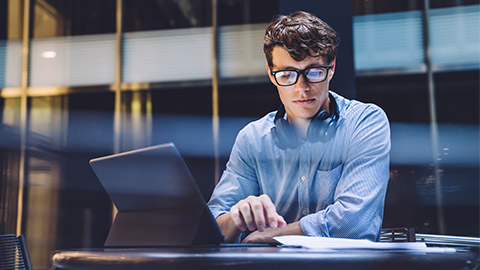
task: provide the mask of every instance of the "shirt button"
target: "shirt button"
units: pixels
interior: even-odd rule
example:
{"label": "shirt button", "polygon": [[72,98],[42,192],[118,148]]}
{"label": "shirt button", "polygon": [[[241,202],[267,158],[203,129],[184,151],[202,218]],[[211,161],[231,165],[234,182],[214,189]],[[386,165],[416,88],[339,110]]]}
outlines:
{"label": "shirt button", "polygon": [[307,215],[308,213],[308,211],[307,210],[303,210],[302,213],[303,215]]}
{"label": "shirt button", "polygon": [[301,180],[304,181],[308,178],[304,175],[305,176],[301,176]]}

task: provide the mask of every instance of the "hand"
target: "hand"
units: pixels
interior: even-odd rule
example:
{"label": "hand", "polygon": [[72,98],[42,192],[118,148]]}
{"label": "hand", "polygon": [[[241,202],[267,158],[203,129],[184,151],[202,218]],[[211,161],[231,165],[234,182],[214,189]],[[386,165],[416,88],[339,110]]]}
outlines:
{"label": "hand", "polygon": [[242,243],[277,243],[277,241],[273,239],[273,237],[277,236],[281,228],[277,228],[273,229],[271,228],[266,228],[263,232],[257,231],[259,230],[250,233],[246,238],[242,240]]}
{"label": "hand", "polygon": [[274,205],[268,195],[263,194],[257,197],[255,196],[250,196],[245,199],[240,201],[230,209],[230,213],[231,217],[237,228],[241,231],[249,230],[252,231],[256,230],[263,232],[268,225],[271,228],[282,228],[286,226],[285,220],[277,213]]}
{"label": "hand", "polygon": [[283,228],[270,228],[266,229],[262,232],[258,231],[255,231],[249,234],[241,243],[276,243],[277,241],[273,239],[273,237],[283,235],[304,235],[299,221],[288,224]]}

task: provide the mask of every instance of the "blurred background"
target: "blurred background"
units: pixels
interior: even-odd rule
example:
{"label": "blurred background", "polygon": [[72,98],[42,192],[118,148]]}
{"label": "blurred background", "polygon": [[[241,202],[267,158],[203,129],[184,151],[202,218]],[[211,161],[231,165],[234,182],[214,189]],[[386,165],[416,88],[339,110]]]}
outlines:
{"label": "blurred background", "polygon": [[419,233],[479,236],[479,143],[480,5],[478,0],[344,0],[338,1],[268,0],[0,0],[0,234],[11,233],[24,234],[34,269],[49,269],[52,250],[59,249],[103,246],[114,214],[112,203],[87,162],[92,158],[166,142],[174,142],[186,160],[207,201],[223,170],[237,132],[247,123],[277,109],[280,104],[275,87],[268,80],[262,46],[264,30],[275,15],[304,10],[315,14],[334,27],[341,36],[336,75],[331,84],[332,90],[348,98],[377,104],[385,110],[391,122],[392,137],[391,168],[384,217],[384,227],[413,227]]}

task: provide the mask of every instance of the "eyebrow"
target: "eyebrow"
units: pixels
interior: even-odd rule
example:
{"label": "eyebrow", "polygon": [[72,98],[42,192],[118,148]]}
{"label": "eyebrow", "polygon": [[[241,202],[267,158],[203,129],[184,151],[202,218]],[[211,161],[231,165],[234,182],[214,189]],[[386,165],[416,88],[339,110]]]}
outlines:
{"label": "eyebrow", "polygon": [[319,64],[315,63],[311,63],[313,64],[307,65],[304,69],[300,69],[290,66],[288,66],[283,68],[277,69],[280,70],[294,70],[298,71],[307,69],[315,67],[324,66],[328,66],[328,64],[326,65]]}

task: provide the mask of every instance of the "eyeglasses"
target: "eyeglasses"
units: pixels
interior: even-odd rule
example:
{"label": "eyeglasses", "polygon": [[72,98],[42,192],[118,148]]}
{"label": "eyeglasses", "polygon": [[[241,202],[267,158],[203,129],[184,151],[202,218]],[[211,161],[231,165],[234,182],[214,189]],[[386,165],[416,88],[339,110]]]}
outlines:
{"label": "eyeglasses", "polygon": [[319,83],[325,81],[327,77],[329,69],[331,68],[332,62],[328,65],[312,67],[302,70],[284,70],[272,71],[271,73],[274,77],[278,85],[283,86],[290,86],[296,84],[300,75],[303,75],[305,80],[310,83]]}

